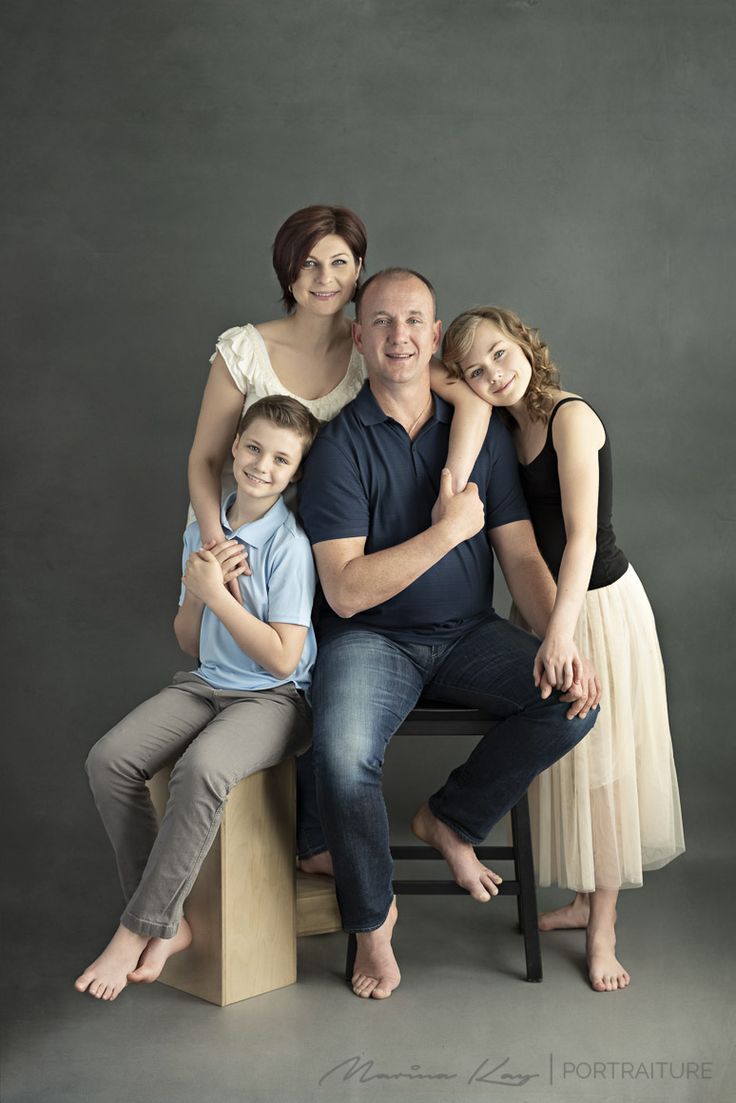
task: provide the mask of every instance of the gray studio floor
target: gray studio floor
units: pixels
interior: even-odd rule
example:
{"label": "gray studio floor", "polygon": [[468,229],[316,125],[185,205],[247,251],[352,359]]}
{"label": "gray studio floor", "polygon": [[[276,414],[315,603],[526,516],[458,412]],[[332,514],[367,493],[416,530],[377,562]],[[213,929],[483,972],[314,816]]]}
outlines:
{"label": "gray studio floor", "polygon": [[[721,863],[691,853],[650,877],[645,891],[625,893],[620,910],[621,953],[634,981],[624,993],[592,994],[582,977],[581,937],[576,931],[543,936],[545,980],[538,986],[520,980],[523,960],[513,900],[501,898],[485,908],[461,897],[403,898],[396,945],[405,980],[388,1002],[358,1001],[340,978],[345,939],[337,934],[301,940],[298,984],[222,1010],[160,985],[125,991],[115,1003],[104,1005],[75,993],[71,981],[100,946],[100,913],[115,903],[91,891],[82,916],[56,916],[55,938],[34,945],[33,908],[15,939],[6,939],[5,955],[14,980],[7,992],[2,1103],[124,1103],[136,1098],[152,1103],[343,1100],[536,1100],[724,1103],[736,1096],[732,1040],[736,1036],[733,995],[732,912],[724,898],[735,883]],[[542,903],[560,902],[562,893],[546,890]]]}

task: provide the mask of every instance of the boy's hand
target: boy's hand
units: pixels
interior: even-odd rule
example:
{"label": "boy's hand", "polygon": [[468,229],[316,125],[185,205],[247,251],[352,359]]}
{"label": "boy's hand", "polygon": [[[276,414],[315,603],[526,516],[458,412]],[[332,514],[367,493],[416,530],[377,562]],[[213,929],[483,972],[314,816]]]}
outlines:
{"label": "boy's hand", "polygon": [[[237,578],[241,574],[247,576],[252,574],[248,561],[248,554],[242,544],[235,540],[226,538],[223,534],[220,540],[213,539],[203,544],[203,549],[213,552],[220,562],[225,576],[225,583],[228,589],[242,606],[243,602]],[[229,568],[226,572],[223,560],[225,554],[229,564]],[[241,561],[237,564],[233,561],[237,558]],[[238,554],[226,554],[231,551]]]}
{"label": "boy's hand", "polygon": [[208,604],[222,594],[225,585],[222,568],[214,554],[210,550],[203,549],[190,555],[182,581],[186,587],[188,592],[206,604]]}

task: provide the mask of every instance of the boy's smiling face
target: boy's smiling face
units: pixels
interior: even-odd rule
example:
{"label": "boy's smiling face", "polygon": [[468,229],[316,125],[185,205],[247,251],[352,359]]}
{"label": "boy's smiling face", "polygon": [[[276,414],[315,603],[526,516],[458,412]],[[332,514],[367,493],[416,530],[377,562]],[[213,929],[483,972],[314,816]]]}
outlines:
{"label": "boy's smiling face", "polygon": [[238,490],[238,498],[242,496],[251,502],[255,501],[269,508],[298,475],[303,453],[303,440],[293,429],[278,426],[264,418],[255,418],[235,440],[232,447],[234,475]]}

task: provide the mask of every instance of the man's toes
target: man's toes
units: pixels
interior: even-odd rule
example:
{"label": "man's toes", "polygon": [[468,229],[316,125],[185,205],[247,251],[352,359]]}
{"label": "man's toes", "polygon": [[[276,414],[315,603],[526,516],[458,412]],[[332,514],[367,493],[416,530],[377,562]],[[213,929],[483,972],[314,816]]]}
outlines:
{"label": "man's toes", "polygon": [[362,974],[355,974],[352,980],[352,986],[354,994],[364,998],[370,997],[371,993],[378,983],[378,979]]}
{"label": "man's toes", "polygon": [[490,874],[486,875],[481,875],[481,883],[486,890],[493,896],[498,895],[498,881],[494,879],[494,875]]}

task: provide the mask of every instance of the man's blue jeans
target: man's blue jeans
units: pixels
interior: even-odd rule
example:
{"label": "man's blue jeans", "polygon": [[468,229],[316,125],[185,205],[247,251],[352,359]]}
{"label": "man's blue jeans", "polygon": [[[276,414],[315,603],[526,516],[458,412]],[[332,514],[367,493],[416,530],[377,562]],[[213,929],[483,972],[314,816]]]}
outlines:
{"label": "man's blue jeans", "polygon": [[[392,866],[387,815],[382,790],[382,768],[387,744],[422,694],[434,700],[477,707],[498,722],[428,802],[434,815],[467,841],[480,845],[496,822],[522,797],[533,778],[576,745],[593,726],[598,712],[591,710],[585,719],[566,719],[567,705],[556,692],[544,701],[533,682],[532,671],[538,640],[494,614],[456,641],[436,644],[399,644],[372,630],[354,629],[321,643],[312,688],[313,732],[313,763],[322,828],[334,863],[338,899],[346,931],[374,930],[384,922],[392,899]],[[307,843],[302,836],[301,852],[322,850],[314,828]],[[308,808],[302,809],[306,828],[317,821]]]}

